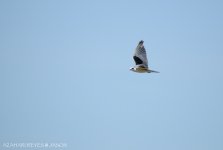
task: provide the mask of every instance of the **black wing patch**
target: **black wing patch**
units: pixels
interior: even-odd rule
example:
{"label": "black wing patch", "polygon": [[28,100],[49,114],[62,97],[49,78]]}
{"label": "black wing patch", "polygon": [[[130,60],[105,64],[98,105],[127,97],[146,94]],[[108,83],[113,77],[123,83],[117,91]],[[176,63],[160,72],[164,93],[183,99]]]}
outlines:
{"label": "black wing patch", "polygon": [[135,56],[133,56],[134,62],[135,60],[136,65],[143,64],[143,62],[139,57]]}

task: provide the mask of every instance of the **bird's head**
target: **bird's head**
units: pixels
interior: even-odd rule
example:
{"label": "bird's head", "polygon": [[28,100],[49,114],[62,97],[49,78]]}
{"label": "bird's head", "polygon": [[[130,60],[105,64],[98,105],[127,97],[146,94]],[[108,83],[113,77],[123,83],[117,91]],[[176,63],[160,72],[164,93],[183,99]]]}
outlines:
{"label": "bird's head", "polygon": [[131,71],[135,71],[135,70],[132,66],[130,69]]}

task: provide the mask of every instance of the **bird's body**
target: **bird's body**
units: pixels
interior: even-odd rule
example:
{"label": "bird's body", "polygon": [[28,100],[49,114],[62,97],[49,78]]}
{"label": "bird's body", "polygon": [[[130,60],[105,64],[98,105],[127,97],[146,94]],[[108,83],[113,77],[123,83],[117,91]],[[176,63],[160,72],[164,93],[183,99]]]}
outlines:
{"label": "bird's body", "polygon": [[130,69],[131,71],[141,73],[150,73],[152,72],[159,73],[159,72],[152,70],[150,70],[148,66],[148,62],[145,47],[144,49],[143,42],[145,42],[141,40],[135,50],[135,52],[133,58],[136,64],[133,68]]}
{"label": "bird's body", "polygon": [[148,68],[144,66],[140,65],[136,65],[136,67],[135,65],[132,71],[142,73],[148,72]]}

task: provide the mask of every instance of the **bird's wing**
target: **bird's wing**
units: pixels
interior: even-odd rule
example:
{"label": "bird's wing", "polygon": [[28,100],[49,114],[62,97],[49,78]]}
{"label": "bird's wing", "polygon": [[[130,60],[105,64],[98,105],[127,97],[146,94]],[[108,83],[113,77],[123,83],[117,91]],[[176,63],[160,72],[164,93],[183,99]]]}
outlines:
{"label": "bird's wing", "polygon": [[146,51],[143,45],[143,41],[140,41],[135,50],[135,52],[133,58],[136,64],[137,65],[141,65],[139,64],[144,65],[147,67],[148,67],[148,63]]}

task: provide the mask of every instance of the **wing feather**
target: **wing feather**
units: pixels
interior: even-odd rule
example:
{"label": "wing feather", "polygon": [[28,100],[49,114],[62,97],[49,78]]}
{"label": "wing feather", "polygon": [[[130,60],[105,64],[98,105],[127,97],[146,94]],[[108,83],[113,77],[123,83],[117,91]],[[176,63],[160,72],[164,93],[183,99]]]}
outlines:
{"label": "wing feather", "polygon": [[145,42],[141,40],[137,46],[135,50],[135,52],[133,58],[136,64],[137,65],[141,64],[146,66],[147,67],[148,67],[148,63],[146,49],[144,47],[143,42]]}

